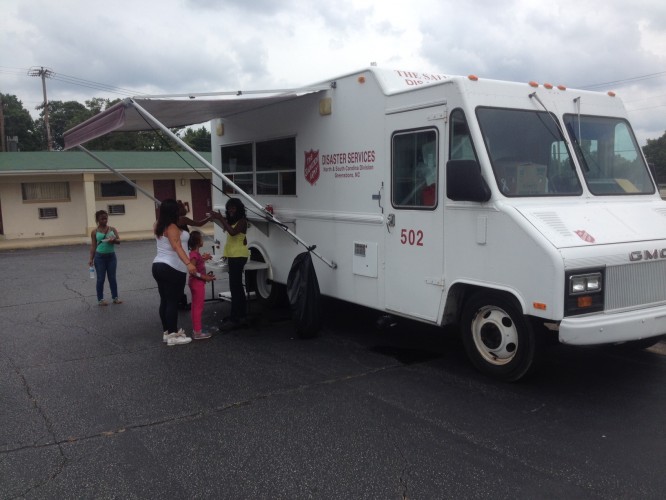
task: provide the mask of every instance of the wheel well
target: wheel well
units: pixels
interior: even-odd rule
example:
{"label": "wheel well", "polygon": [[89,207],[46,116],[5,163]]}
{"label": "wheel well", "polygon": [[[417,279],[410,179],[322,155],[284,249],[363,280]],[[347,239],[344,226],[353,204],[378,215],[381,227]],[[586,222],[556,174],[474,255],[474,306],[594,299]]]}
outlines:
{"label": "wheel well", "polygon": [[268,267],[267,271],[268,277],[272,282],[273,278],[273,270],[271,260],[267,256],[267,252],[262,248],[258,246],[249,246],[249,250],[250,254],[249,260],[257,262],[267,263]]}
{"label": "wheel well", "polygon": [[249,248],[250,254],[250,260],[262,262],[267,262],[265,257],[263,251],[257,247],[251,247]]}
{"label": "wheel well", "polygon": [[465,305],[469,299],[479,293],[483,292],[496,295],[512,302],[515,307],[524,314],[525,310],[521,301],[512,292],[505,290],[497,289],[466,283],[455,283],[449,290],[444,310],[442,324],[460,323],[462,313]]}
{"label": "wheel well", "polygon": [[266,305],[273,307],[282,305],[289,302],[287,300],[286,285],[274,281],[273,271],[271,262],[263,248],[256,246],[249,246],[250,256],[250,261],[266,263],[268,267],[260,269],[246,270],[246,282],[252,283],[251,288],[256,294],[257,298],[261,300]]}

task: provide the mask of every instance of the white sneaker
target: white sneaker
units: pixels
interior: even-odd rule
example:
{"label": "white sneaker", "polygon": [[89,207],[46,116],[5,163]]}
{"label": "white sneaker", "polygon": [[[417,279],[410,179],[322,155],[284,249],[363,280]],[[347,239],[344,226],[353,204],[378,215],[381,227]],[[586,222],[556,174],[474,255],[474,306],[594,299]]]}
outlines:
{"label": "white sneaker", "polygon": [[182,345],[187,344],[191,342],[192,338],[185,335],[184,331],[181,328],[178,332],[174,333],[168,335],[167,340],[167,346]]}
{"label": "white sneaker", "polygon": [[185,333],[183,329],[182,328],[177,332],[169,334],[168,330],[167,330],[163,332],[163,342],[166,343],[167,343],[168,338],[173,335],[185,335]]}

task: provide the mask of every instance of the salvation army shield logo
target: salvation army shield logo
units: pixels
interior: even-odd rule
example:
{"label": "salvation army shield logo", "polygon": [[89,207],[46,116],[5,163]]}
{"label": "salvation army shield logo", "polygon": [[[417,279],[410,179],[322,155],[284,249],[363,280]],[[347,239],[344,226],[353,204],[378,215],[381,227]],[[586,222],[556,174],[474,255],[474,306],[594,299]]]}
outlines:
{"label": "salvation army shield logo", "polygon": [[305,157],[305,164],[304,171],[305,179],[313,186],[319,178],[320,174],[319,150],[304,151]]}

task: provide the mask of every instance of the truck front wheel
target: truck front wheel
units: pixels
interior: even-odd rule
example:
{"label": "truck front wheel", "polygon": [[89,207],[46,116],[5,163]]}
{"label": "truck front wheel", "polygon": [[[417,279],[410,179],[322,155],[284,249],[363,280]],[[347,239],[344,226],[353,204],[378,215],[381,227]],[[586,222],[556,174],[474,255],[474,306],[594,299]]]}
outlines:
{"label": "truck front wheel", "polygon": [[515,381],[521,378],[533,367],[536,350],[536,341],[532,324],[510,300],[498,294],[480,293],[470,298],[463,310],[461,325],[463,342],[467,354],[477,369],[494,378],[505,381]]}

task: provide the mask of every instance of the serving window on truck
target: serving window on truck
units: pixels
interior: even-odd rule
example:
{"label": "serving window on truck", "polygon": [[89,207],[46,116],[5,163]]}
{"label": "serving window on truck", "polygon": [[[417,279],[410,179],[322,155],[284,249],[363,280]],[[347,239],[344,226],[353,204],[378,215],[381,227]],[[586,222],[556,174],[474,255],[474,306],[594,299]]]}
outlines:
{"label": "serving window on truck", "polygon": [[[247,193],[262,195],[296,195],[296,162],[295,137],[284,138],[225,146],[221,147],[222,159],[222,172]],[[235,192],[226,182],[222,189],[227,193]]]}
{"label": "serving window on truck", "polygon": [[655,189],[647,168],[628,123],[624,120],[616,118],[567,114],[564,118],[565,125],[579,161],[585,181],[591,193],[597,195],[653,194]]}
{"label": "serving window on truck", "polygon": [[435,129],[397,132],[392,136],[392,203],[395,208],[432,209],[437,205],[438,181],[438,154],[437,139],[438,135]]}
{"label": "serving window on truck", "polygon": [[498,187],[506,197],[549,196],[573,196],[582,194],[582,187],[569,151],[554,116],[544,111],[535,111],[481,107],[476,110],[479,123]]}

